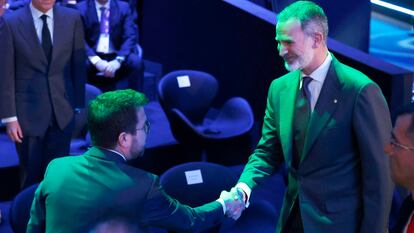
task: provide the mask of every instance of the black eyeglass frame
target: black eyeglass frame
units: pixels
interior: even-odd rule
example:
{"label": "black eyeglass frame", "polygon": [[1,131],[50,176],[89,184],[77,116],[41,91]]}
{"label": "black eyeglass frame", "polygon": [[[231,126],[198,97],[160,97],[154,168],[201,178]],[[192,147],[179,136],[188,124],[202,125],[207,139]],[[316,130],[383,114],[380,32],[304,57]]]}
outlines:
{"label": "black eyeglass frame", "polygon": [[142,128],[138,128],[135,130],[138,130],[136,131],[143,130],[145,134],[148,134],[150,131],[151,125],[150,121],[146,120],[143,127]]}

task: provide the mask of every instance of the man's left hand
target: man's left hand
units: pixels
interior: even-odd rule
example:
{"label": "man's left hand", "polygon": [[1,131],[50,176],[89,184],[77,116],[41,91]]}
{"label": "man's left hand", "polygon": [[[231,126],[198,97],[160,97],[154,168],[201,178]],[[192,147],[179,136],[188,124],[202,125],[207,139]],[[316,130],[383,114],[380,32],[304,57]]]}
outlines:
{"label": "man's left hand", "polygon": [[104,73],[104,76],[107,77],[115,77],[115,74],[118,69],[119,69],[121,65],[120,62],[115,59],[113,60],[109,62],[108,61],[108,65]]}

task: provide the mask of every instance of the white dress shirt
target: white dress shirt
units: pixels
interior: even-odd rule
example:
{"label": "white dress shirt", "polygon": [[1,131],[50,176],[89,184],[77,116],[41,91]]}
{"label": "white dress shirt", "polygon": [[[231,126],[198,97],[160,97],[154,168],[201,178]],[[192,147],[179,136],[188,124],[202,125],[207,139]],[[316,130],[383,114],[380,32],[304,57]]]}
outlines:
{"label": "white dress shirt", "polygon": [[[103,34],[101,33],[98,41],[97,48],[97,52],[106,53],[111,53],[114,51],[110,43],[110,35],[108,34]],[[95,0],[96,12],[97,12],[98,20],[100,23],[101,21],[101,7],[105,7],[107,9],[105,10],[110,10],[110,0],[104,4],[103,5],[101,4],[96,0]]]}
{"label": "white dress shirt", "polygon": [[32,15],[35,28],[36,32],[37,35],[40,43],[42,43],[42,35],[43,21],[40,17],[44,14],[45,14],[49,17],[47,17],[47,22],[48,28],[50,32],[52,44],[53,42],[54,23],[53,19],[54,15],[53,12],[53,8],[48,11],[45,13],[42,12],[37,9],[30,3],[30,8]]}
{"label": "white dress shirt", "polygon": [[328,53],[323,63],[315,70],[309,75],[305,75],[304,73],[301,73],[301,82],[299,87],[300,89],[303,83],[303,77],[307,76],[312,78],[312,81],[308,84],[308,88],[311,94],[310,105],[311,103],[311,111],[313,112],[322,88],[324,82],[332,60],[332,57],[330,53]]}

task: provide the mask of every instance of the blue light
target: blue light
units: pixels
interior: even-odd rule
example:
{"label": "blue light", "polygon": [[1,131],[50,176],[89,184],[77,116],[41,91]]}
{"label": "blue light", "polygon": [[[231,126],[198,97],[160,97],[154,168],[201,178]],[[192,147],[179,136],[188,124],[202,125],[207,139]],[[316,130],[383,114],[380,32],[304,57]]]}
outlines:
{"label": "blue light", "polygon": [[371,0],[371,3],[384,7],[407,14],[413,16],[414,16],[414,11],[409,9],[405,8],[392,4],[379,0]]}

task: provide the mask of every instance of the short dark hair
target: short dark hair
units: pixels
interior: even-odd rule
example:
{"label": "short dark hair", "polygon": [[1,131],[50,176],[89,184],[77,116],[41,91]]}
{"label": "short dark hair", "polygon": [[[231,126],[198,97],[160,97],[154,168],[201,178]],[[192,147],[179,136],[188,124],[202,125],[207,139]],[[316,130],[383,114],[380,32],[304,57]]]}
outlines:
{"label": "short dark hair", "polygon": [[312,35],[316,31],[321,32],[326,40],[328,36],[328,20],[326,15],[324,11],[320,6],[313,2],[309,1],[298,1],[291,4],[285,8],[279,13],[277,17],[279,22],[285,22],[291,19],[297,19],[301,23],[301,27],[304,32],[308,35]]}
{"label": "short dark hair", "polygon": [[393,119],[393,123],[395,124],[396,119],[400,116],[408,114],[411,115],[411,123],[409,127],[407,132],[412,133],[414,133],[414,103],[410,103],[405,105],[404,105],[397,109],[395,112]]}
{"label": "short dark hair", "polygon": [[100,95],[89,104],[88,109],[88,127],[91,135],[92,145],[108,148],[114,148],[117,142],[120,133],[125,132],[135,134],[136,132],[136,126],[138,122],[136,111],[138,108],[142,107],[148,103],[148,100],[145,95],[130,89],[125,90],[118,90],[104,93]]}

